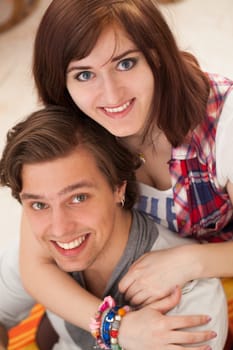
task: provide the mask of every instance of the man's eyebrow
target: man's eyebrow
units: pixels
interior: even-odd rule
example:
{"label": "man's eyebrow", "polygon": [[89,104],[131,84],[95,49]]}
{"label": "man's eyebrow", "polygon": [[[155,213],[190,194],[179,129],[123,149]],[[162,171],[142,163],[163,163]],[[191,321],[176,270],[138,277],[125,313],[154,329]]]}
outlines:
{"label": "man's eyebrow", "polygon": [[[133,53],[139,52],[139,50],[137,49],[130,49],[116,56],[114,56],[108,61],[113,62],[117,61],[130,54]],[[81,70],[79,71],[85,70],[89,70],[93,68],[90,66],[86,66],[80,65],[82,66],[77,65],[76,66],[74,62],[74,66],[73,66],[68,69],[67,70],[67,74],[74,70]]]}
{"label": "man's eyebrow", "polygon": [[[95,186],[92,182],[83,180],[85,181],[80,181],[80,182],[69,185],[61,190],[56,194],[59,196],[61,196],[82,188],[94,188]],[[46,198],[46,196],[42,195],[24,192],[23,191],[20,195],[20,199],[23,201],[24,200],[45,200]]]}
{"label": "man's eyebrow", "polygon": [[26,200],[42,200],[44,197],[40,195],[36,195],[31,193],[24,192],[20,194],[20,197],[21,201]]}
{"label": "man's eyebrow", "polygon": [[80,182],[69,185],[60,191],[59,190],[58,195],[63,195],[78,189],[83,188],[93,188],[95,187],[93,183],[92,182],[83,180],[84,181],[80,181]]}

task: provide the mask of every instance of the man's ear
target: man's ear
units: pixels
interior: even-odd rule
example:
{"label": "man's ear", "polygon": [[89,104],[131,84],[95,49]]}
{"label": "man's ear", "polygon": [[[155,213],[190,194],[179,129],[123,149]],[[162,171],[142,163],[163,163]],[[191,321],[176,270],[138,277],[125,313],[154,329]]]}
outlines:
{"label": "man's ear", "polygon": [[117,203],[121,203],[122,205],[122,200],[124,201],[127,183],[127,181],[125,181],[120,185],[116,186],[116,191],[115,189],[116,197],[116,201]]}

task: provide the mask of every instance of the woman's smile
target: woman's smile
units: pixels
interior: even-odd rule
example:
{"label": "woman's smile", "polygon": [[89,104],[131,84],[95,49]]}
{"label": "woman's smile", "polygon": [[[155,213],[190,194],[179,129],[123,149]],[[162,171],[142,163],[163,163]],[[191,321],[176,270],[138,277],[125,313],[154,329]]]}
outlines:
{"label": "woman's smile", "polygon": [[128,114],[132,109],[134,105],[135,101],[135,98],[132,99],[120,105],[113,107],[100,107],[101,110],[109,117],[114,119],[118,119],[123,118],[128,115]]}

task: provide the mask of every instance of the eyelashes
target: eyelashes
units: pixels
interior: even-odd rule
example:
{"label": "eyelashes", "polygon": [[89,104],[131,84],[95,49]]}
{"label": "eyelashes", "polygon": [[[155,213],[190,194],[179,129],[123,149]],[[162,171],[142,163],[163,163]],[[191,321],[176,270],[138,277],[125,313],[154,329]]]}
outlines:
{"label": "eyelashes", "polygon": [[[134,68],[138,61],[138,58],[134,57],[129,57],[131,58],[127,58],[123,59],[117,63],[116,67],[116,71],[117,70],[121,72],[128,71]],[[76,74],[74,77],[77,81],[82,82],[87,82],[95,78],[96,76],[97,75],[93,72],[88,70],[84,71],[82,71]]]}

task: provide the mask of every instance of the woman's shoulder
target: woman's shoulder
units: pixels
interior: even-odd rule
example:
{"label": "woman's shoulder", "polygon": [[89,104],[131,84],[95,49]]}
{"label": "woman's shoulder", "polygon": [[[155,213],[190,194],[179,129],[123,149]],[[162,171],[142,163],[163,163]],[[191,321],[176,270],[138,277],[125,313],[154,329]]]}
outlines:
{"label": "woman's shoulder", "polygon": [[217,74],[207,73],[210,84],[210,90],[209,97],[207,105],[207,115],[210,115],[211,117],[215,116],[215,117],[220,115],[220,112],[222,108],[229,93],[232,91],[233,87],[233,80]]}
{"label": "woman's shoulder", "polygon": [[225,87],[226,88],[233,86],[233,79],[229,78],[219,74],[213,73],[208,73],[210,72],[206,73],[206,74],[209,80],[210,84],[210,86],[214,89],[220,89]]}

